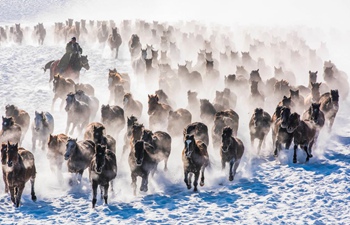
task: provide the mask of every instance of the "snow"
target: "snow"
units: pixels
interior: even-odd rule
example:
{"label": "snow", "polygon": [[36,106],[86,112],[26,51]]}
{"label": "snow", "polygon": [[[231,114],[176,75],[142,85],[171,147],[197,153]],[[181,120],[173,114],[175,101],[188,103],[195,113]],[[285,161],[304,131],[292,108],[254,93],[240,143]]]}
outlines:
{"label": "snow", "polygon": [[[109,205],[104,205],[99,197],[95,209],[91,209],[92,193],[87,171],[84,172],[82,184],[71,188],[68,184],[69,175],[65,167],[62,182],[50,171],[45,152],[38,150],[34,153],[38,172],[35,186],[38,202],[32,202],[30,198],[30,186],[28,182],[21,200],[22,205],[17,210],[13,205],[8,194],[3,193],[4,183],[0,181],[0,224],[7,224],[149,224],[307,224],[350,224],[350,210],[348,204],[350,197],[349,179],[350,167],[349,145],[350,135],[348,111],[350,102],[342,100],[332,133],[321,132],[317,149],[309,163],[302,163],[305,155],[298,150],[298,164],[292,164],[292,151],[283,150],[277,161],[271,156],[271,138],[269,134],[266,146],[262,149],[263,155],[259,156],[249,147],[248,122],[249,116],[240,114],[241,118],[238,136],[243,140],[246,150],[234,181],[228,182],[228,171],[221,171],[219,157],[219,153],[210,147],[209,151],[212,167],[206,173],[206,184],[196,193],[187,189],[183,181],[181,153],[183,147],[182,138],[173,138],[172,152],[169,159],[169,172],[163,172],[163,162],[158,167],[158,173],[149,180],[149,191],[145,193],[138,192],[136,197],[132,193],[130,173],[126,155],[122,155],[124,130],[119,138],[117,151],[118,175],[114,183],[114,193],[109,192]],[[68,18],[81,19],[113,19],[117,21],[125,18],[170,21],[193,19],[217,23],[232,25],[238,29],[256,24],[261,29],[268,29],[273,26],[285,26],[291,29],[299,25],[315,27],[314,32],[301,28],[299,34],[306,38],[308,43],[316,49],[321,41],[326,41],[330,52],[330,58],[341,69],[350,75],[349,56],[350,44],[348,43],[350,31],[343,27],[350,19],[347,11],[349,2],[345,1],[320,2],[316,1],[288,1],[284,3],[277,1],[246,1],[242,4],[235,1],[206,2],[200,1],[177,1],[167,2],[158,0],[143,2],[134,0],[115,3],[111,0],[105,0],[93,2],[81,0],[70,1],[48,0],[23,1],[19,0],[7,1],[0,1],[0,26],[21,22],[21,27],[30,26],[43,21],[46,27],[52,26],[54,22],[63,21]],[[4,116],[5,104],[14,104],[27,111],[33,120],[35,110],[40,111],[50,110],[53,95],[47,71],[44,75],[42,68],[49,60],[61,58],[64,50],[64,42],[58,44],[53,42],[52,30],[49,30],[44,46],[39,46],[26,35],[24,44],[19,46],[13,43],[0,44],[0,114]],[[94,85],[100,104],[107,104],[109,95],[107,78],[109,69],[117,68],[121,72],[132,74],[129,55],[126,43],[124,39],[119,60],[114,60],[109,49],[96,43],[83,45],[84,55],[88,54],[91,70],[81,72],[81,81]],[[132,85],[132,94],[147,108],[147,94],[152,94],[132,75]],[[53,113],[55,120],[55,135],[65,131],[66,112],[58,110],[59,99]],[[31,132],[29,130],[22,146],[29,150],[31,146]],[[177,98],[177,106],[185,107],[187,102]],[[148,118],[144,112],[141,121],[147,125]],[[323,31],[317,33],[316,27]]]}

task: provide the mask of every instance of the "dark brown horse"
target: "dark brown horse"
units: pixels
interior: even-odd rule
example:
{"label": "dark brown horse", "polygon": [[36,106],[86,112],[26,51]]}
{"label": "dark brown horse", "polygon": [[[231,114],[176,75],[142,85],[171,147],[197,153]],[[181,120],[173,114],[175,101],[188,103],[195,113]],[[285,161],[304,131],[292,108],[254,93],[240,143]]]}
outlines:
{"label": "dark brown horse", "polygon": [[171,151],[171,141],[172,141],[171,137],[168,133],[161,131],[157,131],[153,133],[152,131],[144,129],[143,132],[142,136],[142,140],[148,143],[153,147],[153,151],[152,151],[150,156],[159,163],[160,162],[164,160],[164,171],[168,171],[167,163],[168,165],[168,159],[170,155]]}
{"label": "dark brown horse", "polygon": [[85,56],[81,55],[81,57],[76,60],[73,64],[68,65],[68,66],[65,71],[60,71],[58,67],[60,60],[56,60],[48,62],[45,66],[44,68],[48,67],[49,64],[50,68],[50,77],[49,82],[53,81],[54,75],[60,74],[62,77],[66,78],[70,78],[78,83],[81,69],[84,68],[88,71],[90,69],[88,57],[87,55]]}
{"label": "dark brown horse", "polygon": [[[92,159],[95,152],[95,146],[94,142],[90,140],[78,141],[77,140],[77,139],[68,138],[66,146],[66,151],[64,155],[65,160],[67,160],[67,162],[68,172],[77,174],[78,175],[77,180],[78,183],[81,183],[81,180],[84,170],[89,167]],[[69,184],[72,185],[75,181],[72,180],[74,179],[70,179]]]}
{"label": "dark brown horse", "polygon": [[236,173],[236,171],[240,163],[240,161],[244,153],[244,147],[243,143],[239,138],[235,137],[232,136],[233,132],[232,128],[226,126],[223,130],[222,137],[222,141],[220,155],[221,157],[222,169],[226,169],[225,168],[227,161],[230,165],[229,174],[229,181],[233,181]]}
{"label": "dark brown horse", "polygon": [[115,58],[117,59],[118,57],[119,48],[122,43],[122,39],[120,33],[119,35],[118,31],[116,27],[114,28],[112,28],[112,34],[109,35],[108,39],[108,43],[111,49],[111,51],[116,50]]}
{"label": "dark brown horse", "polygon": [[48,141],[47,146],[48,144],[47,159],[48,159],[50,163],[50,167],[51,171],[55,171],[57,167],[57,171],[59,174],[62,170],[62,165],[64,161],[64,155],[66,150],[66,146],[68,138],[68,136],[62,133],[61,134],[55,135],[49,135]]}
{"label": "dark brown horse", "polygon": [[279,153],[282,149],[282,144],[285,144],[286,149],[290,149],[289,148],[293,139],[293,133],[291,133],[287,132],[288,120],[291,113],[291,112],[290,108],[282,106],[279,110],[280,111],[279,115],[272,125],[272,140],[274,147],[274,156],[276,156],[277,157]]}
{"label": "dark brown horse", "polygon": [[[96,144],[95,153],[91,161],[89,169],[89,174],[90,180],[92,184],[93,195],[92,202],[92,208],[94,208],[96,204],[97,200],[96,198],[98,185],[100,185],[101,191],[101,200],[103,195],[104,203],[107,204],[109,184],[112,180],[116,178],[117,174],[117,162],[115,154],[111,151],[107,149],[105,145]],[[113,190],[113,185],[111,189]],[[103,187],[103,192],[102,190]]]}
{"label": "dark brown horse", "polygon": [[134,195],[136,195],[136,190],[137,186],[136,185],[137,178],[139,175],[142,179],[141,184],[140,191],[147,192],[148,190],[148,177],[150,173],[155,171],[157,167],[158,163],[157,160],[153,159],[150,155],[153,150],[154,150],[152,146],[144,141],[140,140],[135,143],[134,150],[130,151],[128,160],[131,172],[132,185],[133,189]]}
{"label": "dark brown horse", "polygon": [[130,145],[129,145],[132,134],[132,130],[133,126],[137,123],[137,118],[134,116],[130,116],[132,117],[127,117],[127,130],[124,136],[124,143],[123,150],[123,154],[128,150]]}
{"label": "dark brown horse", "polygon": [[221,137],[224,127],[228,126],[232,128],[233,130],[233,136],[237,136],[238,129],[239,125],[239,116],[236,112],[231,109],[229,110],[221,111],[216,113],[214,119],[214,125],[212,129],[212,135],[213,145],[215,149],[220,147],[221,143]]}
{"label": "dark brown horse", "polygon": [[75,96],[75,94],[71,92],[67,96],[66,101],[66,105],[65,109],[67,113],[67,121],[65,133],[67,134],[69,130],[70,126],[70,124],[72,124],[72,128],[70,132],[70,135],[72,135],[76,126],[79,126],[79,133],[81,133],[84,127],[89,123],[90,113],[90,109],[88,105],[86,103],[78,101]]}
{"label": "dark brown horse", "polygon": [[58,74],[53,77],[53,87],[54,97],[52,101],[51,111],[54,111],[54,106],[55,102],[59,97],[62,101],[60,107],[60,109],[62,109],[64,104],[64,101],[69,93],[71,92],[75,92],[75,85],[74,81],[68,78],[65,78]]}
{"label": "dark brown horse", "polygon": [[185,141],[186,136],[189,135],[194,135],[194,136],[196,140],[200,140],[207,146],[209,145],[209,141],[208,128],[204,123],[199,122],[195,122],[190,124],[185,128],[184,127],[183,136]]}
{"label": "dark brown horse", "polygon": [[309,158],[313,157],[311,153],[312,151],[312,147],[314,143],[314,139],[316,134],[316,127],[313,122],[309,121],[300,120],[300,115],[296,113],[292,113],[289,117],[287,125],[287,129],[286,127],[288,133],[293,135],[294,141],[294,146],[293,163],[297,163],[297,149],[299,145],[304,151],[305,151],[307,156],[306,158],[306,162],[308,162]]}
{"label": "dark brown horse", "polygon": [[30,179],[31,185],[31,199],[36,202],[37,198],[34,190],[34,186],[36,175],[36,169],[34,160],[34,156],[31,152],[24,149],[18,149],[18,143],[14,144],[8,142],[7,146],[6,155],[6,170],[5,168],[6,183],[11,195],[11,200],[15,205],[15,207],[19,207],[21,198],[26,182]]}
{"label": "dark brown horse", "polygon": [[331,92],[323,93],[325,94],[321,95],[319,102],[321,104],[320,107],[321,111],[325,114],[326,121],[328,122],[328,131],[330,132],[332,128],[335,118],[339,109],[339,97],[338,90],[331,90]]}
{"label": "dark brown horse", "polygon": [[250,134],[251,146],[254,146],[254,141],[256,138],[259,140],[258,151],[258,155],[260,152],[262,144],[265,140],[266,137],[270,130],[271,124],[271,116],[261,108],[256,108],[250,120],[249,125]]}
{"label": "dark brown horse", "polygon": [[5,142],[4,141],[1,145],[1,153],[0,151],[1,157],[1,163],[2,167],[3,179],[5,187],[5,190],[4,190],[6,194],[7,194],[9,190],[8,187],[6,180],[6,170],[7,164],[6,166],[7,162],[7,143]]}
{"label": "dark brown horse", "polygon": [[2,129],[0,132],[0,143],[9,141],[13,143],[21,143],[22,138],[22,132],[21,127],[17,124],[15,122],[13,118],[14,117],[2,117]]}
{"label": "dark brown horse", "polygon": [[96,122],[92,122],[85,128],[84,139],[85,140],[91,140],[96,144],[106,145],[108,149],[115,153],[116,153],[116,141],[112,136],[108,135],[106,135],[106,130],[104,125],[100,123]]}
{"label": "dark brown horse", "polygon": [[5,111],[6,117],[13,117],[14,120],[16,124],[17,124],[21,127],[22,133],[22,137],[21,139],[23,140],[27,131],[29,128],[30,121],[30,117],[28,113],[24,110],[18,108],[17,106],[13,105],[6,105],[5,107]]}
{"label": "dark brown horse", "polygon": [[44,112],[38,113],[40,112],[35,111],[35,116],[34,120],[32,124],[32,151],[34,152],[36,148],[36,142],[39,141],[39,146],[41,143],[41,149],[44,151],[46,147],[47,141],[49,137],[49,135],[53,133],[54,127],[54,119],[52,115],[48,112]]}
{"label": "dark brown horse", "polygon": [[148,95],[148,112],[147,112],[149,116],[149,125],[150,129],[158,128],[162,126],[165,122],[166,123],[169,113],[170,110],[172,110],[171,106],[170,106],[166,104],[162,103],[159,102],[159,97],[156,95]]}
{"label": "dark brown horse", "polygon": [[107,132],[108,133],[112,135],[113,137],[118,138],[120,131],[124,129],[125,123],[124,110],[120,107],[116,105],[112,106],[111,107],[108,103],[107,105],[102,105],[101,108],[101,122],[105,125]]}
{"label": "dark brown horse", "polygon": [[193,180],[194,191],[197,191],[197,187],[200,174],[201,175],[200,186],[204,186],[204,179],[205,181],[204,172],[206,167],[209,166],[209,156],[207,150],[207,146],[202,142],[198,140],[195,140],[194,135],[186,135],[184,143],[184,148],[182,152],[182,158],[184,169],[184,181],[188,189],[191,189],[192,177],[194,173],[194,182]]}

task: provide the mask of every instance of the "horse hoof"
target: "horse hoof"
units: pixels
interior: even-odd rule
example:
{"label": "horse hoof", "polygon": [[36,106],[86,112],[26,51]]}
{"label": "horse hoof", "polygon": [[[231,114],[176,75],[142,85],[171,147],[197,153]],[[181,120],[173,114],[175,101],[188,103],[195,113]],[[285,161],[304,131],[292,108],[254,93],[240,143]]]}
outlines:
{"label": "horse hoof", "polygon": [[233,181],[234,179],[234,177],[233,176],[229,176],[229,181]]}
{"label": "horse hoof", "polygon": [[200,186],[204,186],[204,182],[200,182]]}
{"label": "horse hoof", "polygon": [[191,189],[191,185],[187,185],[187,188],[190,189]]}
{"label": "horse hoof", "polygon": [[309,158],[312,158],[313,156],[314,155],[310,154]]}
{"label": "horse hoof", "polygon": [[197,192],[198,190],[196,186],[194,189],[194,192]]}
{"label": "horse hoof", "polygon": [[34,194],[32,197],[32,201],[36,202],[37,198]]}
{"label": "horse hoof", "polygon": [[297,163],[297,159],[293,159],[293,163]]}

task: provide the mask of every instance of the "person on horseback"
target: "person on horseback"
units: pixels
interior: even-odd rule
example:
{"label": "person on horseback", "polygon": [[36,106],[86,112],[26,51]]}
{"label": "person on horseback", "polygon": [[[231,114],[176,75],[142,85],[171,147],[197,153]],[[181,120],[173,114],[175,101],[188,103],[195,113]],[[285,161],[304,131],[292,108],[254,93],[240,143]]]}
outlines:
{"label": "person on horseback", "polygon": [[82,49],[78,43],[76,41],[76,37],[72,37],[71,41],[66,44],[66,52],[61,59],[58,65],[59,71],[59,73],[63,73],[67,68],[70,64],[72,67],[73,70],[74,68],[75,62],[80,59],[81,53],[82,55]]}

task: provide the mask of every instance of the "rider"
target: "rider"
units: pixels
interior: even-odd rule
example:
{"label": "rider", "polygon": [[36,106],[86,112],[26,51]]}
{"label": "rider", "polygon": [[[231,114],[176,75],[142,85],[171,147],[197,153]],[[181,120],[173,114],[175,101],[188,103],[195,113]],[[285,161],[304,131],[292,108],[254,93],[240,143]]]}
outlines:
{"label": "rider", "polygon": [[76,41],[76,37],[72,37],[71,41],[67,43],[66,48],[66,52],[61,59],[58,65],[59,71],[61,73],[63,73],[68,66],[74,64],[74,61],[80,58],[80,57],[82,53],[82,49],[78,43]]}

